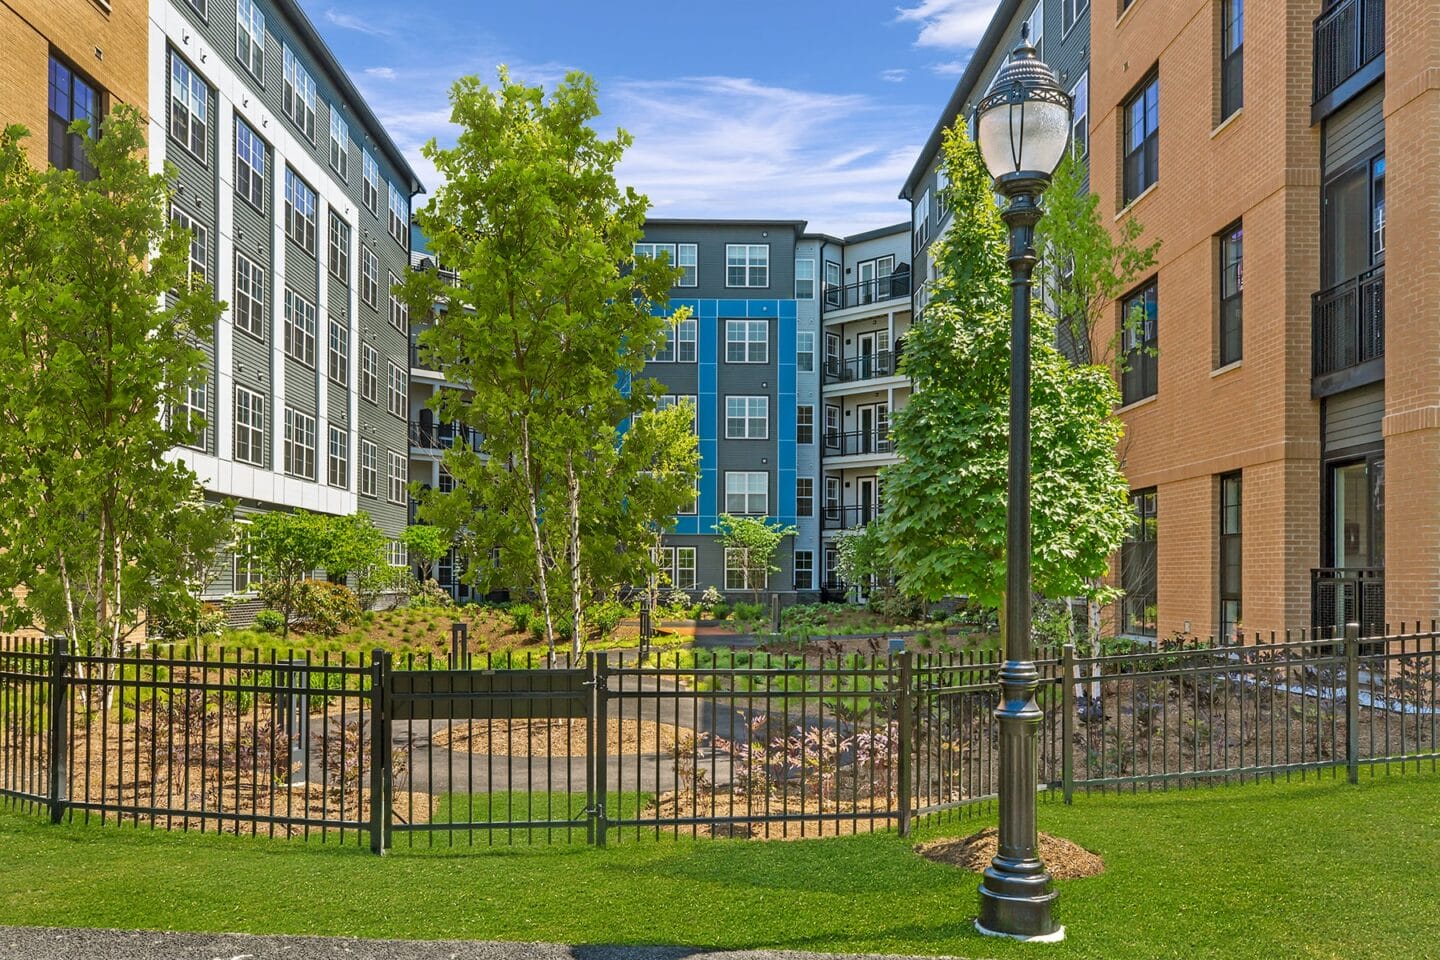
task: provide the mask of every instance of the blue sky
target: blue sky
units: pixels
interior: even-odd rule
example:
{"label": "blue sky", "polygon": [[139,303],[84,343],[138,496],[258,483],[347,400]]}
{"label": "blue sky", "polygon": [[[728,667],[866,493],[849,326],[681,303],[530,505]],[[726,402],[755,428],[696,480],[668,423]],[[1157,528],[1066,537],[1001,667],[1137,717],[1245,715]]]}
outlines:
{"label": "blue sky", "polygon": [[795,0],[645,3],[634,0],[521,0],[301,0],[302,4],[431,190],[439,179],[418,148],[432,136],[444,144],[451,138],[447,97],[451,81],[468,72],[492,82],[496,65],[505,62],[518,79],[551,87],[571,68],[592,73],[600,87],[603,132],[621,125],[636,137],[619,177],[649,195],[655,216],[808,218],[812,229],[844,234],[908,219],[898,191],[998,0],[842,0],[825,4]]}

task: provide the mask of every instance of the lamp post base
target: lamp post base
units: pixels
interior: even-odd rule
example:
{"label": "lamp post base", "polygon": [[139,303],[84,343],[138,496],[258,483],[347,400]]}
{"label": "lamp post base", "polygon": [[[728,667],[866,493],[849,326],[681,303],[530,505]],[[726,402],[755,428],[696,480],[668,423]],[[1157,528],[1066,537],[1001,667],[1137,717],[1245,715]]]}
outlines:
{"label": "lamp post base", "polygon": [[1053,909],[1059,894],[1053,889],[1051,878],[1038,861],[1030,861],[1013,872],[999,870],[995,864],[986,869],[979,893],[979,915],[975,925],[981,933],[1032,942],[1057,942],[1063,938],[1063,927],[1054,921]]}
{"label": "lamp post base", "polygon": [[1013,939],[1020,942],[1035,943],[1059,943],[1065,939],[1065,928],[1061,926],[1051,933],[1042,935],[1030,936],[1025,935],[999,932],[988,929],[977,919],[974,923],[975,930],[982,935],[992,937]]}

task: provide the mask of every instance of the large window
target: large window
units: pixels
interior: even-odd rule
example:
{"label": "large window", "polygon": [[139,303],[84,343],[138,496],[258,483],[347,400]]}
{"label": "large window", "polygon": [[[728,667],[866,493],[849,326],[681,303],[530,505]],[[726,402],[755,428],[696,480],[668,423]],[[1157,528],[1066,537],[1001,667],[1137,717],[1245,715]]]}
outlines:
{"label": "large window", "polygon": [[815,366],[815,350],[816,340],[815,333],[811,331],[801,331],[796,333],[796,361],[797,371],[805,373],[814,372]]}
{"label": "large window", "polygon": [[1385,189],[1386,160],[1384,154],[1372,156],[1345,169],[1327,180],[1322,189],[1322,239],[1321,282],[1326,288],[1345,282],[1382,263],[1385,255],[1386,196]]}
{"label": "large window", "polygon": [[696,588],[698,583],[697,572],[697,549],[693,547],[682,547],[675,548],[674,574],[672,582],[678,589],[691,590]]}
{"label": "large window", "polygon": [[843,294],[841,279],[841,264],[831,261],[826,261],[824,265],[824,280],[823,284],[825,305],[831,307],[841,307]]}
{"label": "large window", "polygon": [[1244,0],[1221,0],[1220,12],[1221,20],[1221,119],[1227,118],[1243,106]]}
{"label": "large window", "polygon": [[753,569],[748,560],[748,551],[743,548],[726,548],[724,553],[725,565],[725,587],[726,591],[763,590],[768,586],[768,575],[756,564]]}
{"label": "large window", "polygon": [[190,282],[194,282],[197,277],[202,283],[208,276],[208,228],[178,206],[171,206],[171,221],[181,228],[190,231],[190,245],[189,266]]}
{"label": "large window", "polygon": [[367,150],[362,150],[363,201],[366,208],[378,217],[379,211],[379,171],[378,164],[372,154]]}
{"label": "large window", "polygon": [[329,130],[330,134],[329,153],[330,165],[342,181],[348,182],[348,166],[350,137],[348,125],[341,115],[339,108],[331,104],[329,110]]}
{"label": "large window", "polygon": [[91,179],[97,174],[85,153],[83,137],[69,132],[70,124],[77,120],[89,121],[92,136],[101,114],[101,100],[96,88],[68,66],[52,56],[49,60],[48,94],[49,144],[49,162],[54,168],[75,170],[82,179]]}
{"label": "large window", "polygon": [[1080,78],[1070,92],[1073,102],[1071,148],[1073,156],[1081,160],[1088,158],[1088,71],[1081,74]]}
{"label": "large window", "polygon": [[328,353],[328,373],[330,380],[344,387],[348,382],[349,349],[350,335],[348,324],[345,319],[332,317],[329,324]]}
{"label": "large window", "polygon": [[327,481],[329,485],[343,489],[348,486],[348,451],[349,435],[343,426],[331,425],[329,431],[327,466]]}
{"label": "large window", "polygon": [[1122,335],[1124,366],[1122,374],[1122,403],[1127,404],[1155,395],[1158,389],[1158,285],[1153,279],[1144,287],[1122,301]]}
{"label": "large window", "polygon": [[360,463],[359,484],[361,496],[377,497],[378,479],[378,465],[379,461],[377,445],[373,442],[362,440],[360,446]]}
{"label": "large window", "polygon": [[727,396],[726,401],[726,439],[768,439],[768,396]]}
{"label": "large window", "polygon": [[206,147],[208,127],[208,87],[203,79],[180,57],[171,50],[171,93],[170,136],[202,161],[207,159]]}
{"label": "large window", "polygon": [[1222,366],[1238,361],[1242,358],[1243,338],[1242,304],[1243,284],[1243,230],[1241,224],[1237,223],[1223,231],[1219,238],[1220,299],[1218,339],[1218,363]]}
{"label": "large window", "polygon": [[1219,531],[1219,568],[1220,628],[1221,636],[1226,642],[1232,639],[1240,623],[1242,590],[1241,571],[1242,566],[1241,507],[1242,474],[1236,472],[1220,476]]}
{"label": "large window", "polygon": [[1067,32],[1075,25],[1079,18],[1089,6],[1089,0],[1061,0],[1062,14],[1062,25],[1063,31]]}
{"label": "large window", "polygon": [[796,406],[796,442],[800,444],[814,444],[815,426],[815,406],[808,404],[804,404]]}
{"label": "large window", "polygon": [[814,552],[810,550],[796,550],[794,554],[794,590],[814,590]]}
{"label": "large window", "polygon": [[408,332],[409,326],[409,310],[408,303],[397,293],[402,281],[392,273],[388,275],[389,305],[389,321],[392,327],[403,333]]}
{"label": "large window", "polygon": [[768,514],[769,473],[763,472],[732,472],[725,473],[725,512],[734,515],[753,515],[762,516]]}
{"label": "large window", "polygon": [[289,238],[312,256],[316,255],[316,241],[317,197],[315,191],[298,176],[291,168],[287,167],[285,177],[285,195],[286,233]]}
{"label": "large window", "polygon": [[1121,600],[1121,633],[1155,637],[1157,621],[1157,495],[1154,489],[1132,493],[1130,499],[1132,513],[1131,525],[1121,548],[1121,587],[1124,595]]}
{"label": "large window", "polygon": [[368,306],[378,309],[378,281],[379,263],[377,255],[367,247],[361,247],[361,298]]}
{"label": "large window", "polygon": [[348,286],[349,282],[351,235],[351,227],[332,210],[329,214],[328,249],[328,268],[330,273]]}
{"label": "large window", "polygon": [[797,517],[809,517],[814,515],[814,477],[796,477],[796,501]]}
{"label": "large window", "polygon": [[210,433],[208,407],[209,388],[208,381],[203,377],[186,387],[182,400],[176,410],[175,422],[184,426],[190,433],[190,438],[186,445],[202,450],[208,450]]}
{"label": "large window", "polygon": [[726,260],[727,266],[726,287],[769,287],[769,244],[726,244]]}
{"label": "large window", "polygon": [[401,419],[406,419],[408,412],[407,389],[407,372],[393,362],[389,362],[388,391],[388,411]]}
{"label": "large window", "polygon": [[284,296],[285,330],[285,354],[311,367],[315,366],[316,310],[313,304],[287,287]]}
{"label": "large window", "polygon": [[392,184],[387,182],[389,202],[389,233],[404,249],[409,249],[408,237],[410,213],[408,200],[404,194]]}
{"label": "large window", "polygon": [[795,263],[795,299],[800,300],[809,300],[815,298],[815,259],[797,259]]}
{"label": "large window", "polygon": [[1152,75],[1124,104],[1124,131],[1123,203],[1128,204],[1158,180],[1158,108],[1159,86],[1158,75]]}
{"label": "large window", "polygon": [[239,594],[251,592],[263,581],[263,573],[258,561],[254,558],[248,535],[248,521],[238,521],[240,526],[232,552],[233,568],[233,576],[232,589],[234,593]]}
{"label": "large window", "polygon": [[698,332],[698,321],[692,316],[674,323],[667,331],[665,343],[652,359],[652,362],[680,362],[693,363],[697,361]]}
{"label": "large window", "polygon": [[927,188],[916,202],[912,211],[912,223],[914,238],[914,245],[917,250],[924,246],[928,238],[928,225],[930,202],[930,192]]}
{"label": "large window", "polygon": [[232,314],[235,326],[264,341],[268,324],[265,307],[266,293],[266,272],[258,263],[237,252],[235,262],[234,301],[232,305]]}
{"label": "large window", "polygon": [[263,82],[264,51],[265,45],[265,20],[263,14],[255,0],[237,0],[236,5],[237,22],[236,55],[239,60],[252,75]]}
{"label": "large window", "polygon": [[284,469],[287,474],[309,480],[316,479],[316,422],[313,416],[287,406],[284,412]]}
{"label": "large window", "polygon": [[237,115],[235,132],[236,138],[236,157],[235,186],[237,194],[257,209],[263,212],[265,208],[265,190],[266,146],[256,133]]}
{"label": "large window", "polygon": [[361,343],[362,350],[360,374],[361,378],[361,394],[364,399],[373,403],[378,403],[379,352],[369,343]]}
{"label": "large window", "polygon": [[407,461],[404,455],[392,452],[389,456],[389,473],[388,496],[391,503],[402,504],[406,503],[407,478]]}
{"label": "large window", "polygon": [[678,283],[678,287],[692,288],[698,286],[698,246],[694,243],[678,243],[677,248],[677,264],[683,271]]}
{"label": "large window", "polygon": [[283,89],[282,103],[284,112],[311,143],[315,143],[316,103],[316,85],[310,74],[300,63],[288,45],[283,47]]}
{"label": "large window", "polygon": [[265,445],[265,399],[263,395],[238,386],[235,390],[234,434],[234,460],[262,467],[265,463],[264,455]]}
{"label": "large window", "polygon": [[726,362],[731,363],[768,363],[768,344],[769,322],[763,319],[753,320],[726,319],[725,323],[726,335]]}

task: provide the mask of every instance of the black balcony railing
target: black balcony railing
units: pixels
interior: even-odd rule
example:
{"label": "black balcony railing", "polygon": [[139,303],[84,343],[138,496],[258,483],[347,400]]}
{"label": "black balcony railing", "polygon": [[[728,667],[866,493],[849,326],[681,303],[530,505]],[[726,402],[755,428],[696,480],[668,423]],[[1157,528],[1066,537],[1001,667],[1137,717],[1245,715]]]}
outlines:
{"label": "black balcony railing", "polygon": [[864,280],[841,286],[828,286],[824,289],[822,304],[825,312],[878,303],[897,298],[910,296],[910,275],[907,271],[869,280]]}
{"label": "black balcony railing", "polygon": [[1313,99],[1318,102],[1332,93],[1362,68],[1385,51],[1385,0],[1338,0],[1314,21],[1314,68]]}
{"label": "black balcony railing", "polygon": [[1384,355],[1385,280],[1383,264],[1338,285],[1314,295],[1312,303],[1313,331],[1313,373],[1317,376],[1356,366]]}
{"label": "black balcony railing", "polygon": [[1312,568],[1312,620],[1313,636],[1321,638],[1340,637],[1347,623],[1359,623],[1361,636],[1379,635],[1384,631],[1385,605],[1384,568]]}
{"label": "black balcony railing", "polygon": [[822,530],[846,530],[859,529],[877,518],[881,511],[879,505],[843,505],[829,504],[821,510]]}
{"label": "black balcony railing", "polygon": [[825,384],[852,382],[895,375],[898,363],[899,351],[884,350],[845,358],[835,357],[827,358],[824,363],[824,380]]}
{"label": "black balcony railing", "polygon": [[422,362],[421,355],[421,351],[416,340],[412,337],[410,341],[409,350],[409,361],[411,368],[420,369],[434,369],[428,362]]}
{"label": "black balcony railing", "polygon": [[873,454],[889,454],[893,452],[893,442],[887,429],[871,429],[871,430],[840,432],[828,432],[824,434],[824,452],[826,456],[847,456]]}
{"label": "black balcony railing", "polygon": [[454,424],[429,424],[421,422],[411,421],[409,425],[409,437],[411,446],[426,449],[443,449],[455,446],[462,438],[472,449],[479,448],[480,434],[475,430]]}

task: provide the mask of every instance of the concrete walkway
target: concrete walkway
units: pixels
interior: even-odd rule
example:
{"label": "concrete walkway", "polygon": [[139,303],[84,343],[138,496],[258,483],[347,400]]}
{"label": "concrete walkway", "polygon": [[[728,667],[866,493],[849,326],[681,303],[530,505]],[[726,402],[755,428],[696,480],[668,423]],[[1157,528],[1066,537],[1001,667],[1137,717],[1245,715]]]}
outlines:
{"label": "concrete walkway", "polygon": [[[860,960],[860,956],[769,951],[712,952],[693,948],[600,946],[574,946],[476,941],[400,941],[318,937],[264,936],[17,927],[0,927],[0,960],[330,960],[562,960],[820,960]],[[894,956],[865,955],[866,960],[912,960]]]}

